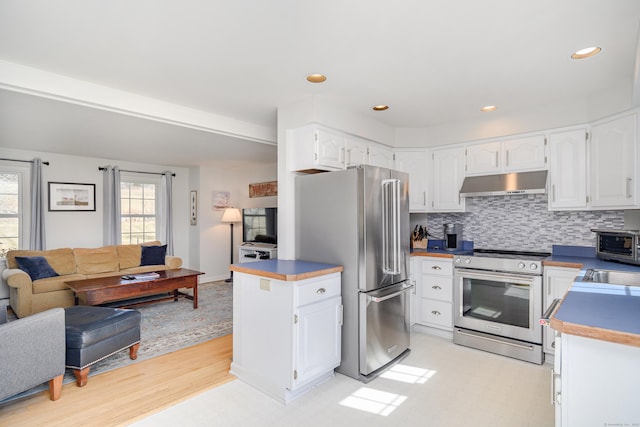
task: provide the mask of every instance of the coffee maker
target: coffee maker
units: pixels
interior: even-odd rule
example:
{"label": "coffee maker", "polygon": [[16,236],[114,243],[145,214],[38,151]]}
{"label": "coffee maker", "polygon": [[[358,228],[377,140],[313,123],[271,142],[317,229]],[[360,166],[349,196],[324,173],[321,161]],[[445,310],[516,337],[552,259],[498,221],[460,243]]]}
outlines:
{"label": "coffee maker", "polygon": [[444,248],[451,251],[459,249],[462,247],[462,224],[454,224],[450,223],[448,224],[444,224]]}

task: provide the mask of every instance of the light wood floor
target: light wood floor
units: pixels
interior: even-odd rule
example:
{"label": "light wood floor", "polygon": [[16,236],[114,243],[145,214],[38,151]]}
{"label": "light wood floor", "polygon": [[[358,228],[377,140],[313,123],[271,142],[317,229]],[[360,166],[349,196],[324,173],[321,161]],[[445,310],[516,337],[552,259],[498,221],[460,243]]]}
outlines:
{"label": "light wood floor", "polygon": [[87,385],[81,388],[72,383],[64,384],[61,398],[57,401],[50,401],[48,391],[28,397],[16,402],[0,405],[0,426],[74,426],[78,425],[123,426],[205,391],[235,379],[229,372],[232,355],[232,335],[227,335],[201,344],[101,374],[90,376]]}

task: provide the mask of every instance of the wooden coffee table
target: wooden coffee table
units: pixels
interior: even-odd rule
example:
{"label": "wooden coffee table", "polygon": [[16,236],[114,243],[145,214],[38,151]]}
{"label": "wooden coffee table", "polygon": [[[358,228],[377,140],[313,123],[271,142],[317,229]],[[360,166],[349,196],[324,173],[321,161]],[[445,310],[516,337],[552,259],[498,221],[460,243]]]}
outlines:
{"label": "wooden coffee table", "polygon": [[[174,269],[170,270],[158,271],[159,277],[150,279],[138,279],[128,280],[118,276],[85,279],[81,280],[64,282],[75,293],[76,304],[85,305],[98,305],[122,300],[122,305],[115,305],[119,307],[130,307],[162,301],[172,300],[176,301],[180,298],[185,298],[193,301],[193,308],[198,309],[198,296],[197,291],[198,283],[197,276],[205,273],[187,269]],[[157,297],[142,301],[126,301],[137,298],[157,295]],[[180,288],[193,288],[193,296],[179,291]]]}

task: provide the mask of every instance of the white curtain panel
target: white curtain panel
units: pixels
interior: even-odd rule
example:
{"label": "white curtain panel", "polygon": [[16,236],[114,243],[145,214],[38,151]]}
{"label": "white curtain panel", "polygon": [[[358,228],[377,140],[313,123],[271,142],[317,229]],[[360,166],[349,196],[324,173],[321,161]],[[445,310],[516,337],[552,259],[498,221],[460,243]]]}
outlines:
{"label": "white curtain panel", "polygon": [[162,171],[162,182],[161,189],[163,204],[162,208],[163,210],[161,217],[164,222],[163,223],[160,229],[160,234],[164,234],[164,236],[159,236],[161,241],[165,242],[167,246],[167,255],[173,255],[174,253],[173,235],[172,194],[172,183],[173,173],[170,171]]}
{"label": "white curtain panel", "polygon": [[103,176],[103,205],[104,209],[103,216],[103,245],[116,245],[121,243],[121,227],[120,214],[121,210],[120,187],[120,169],[116,166],[106,166],[102,168]]}
{"label": "white curtain panel", "polygon": [[30,196],[31,198],[31,216],[29,240],[29,249],[34,250],[46,250],[45,233],[44,212],[45,208],[44,193],[44,185],[42,173],[42,160],[39,158],[34,158],[31,164]]}

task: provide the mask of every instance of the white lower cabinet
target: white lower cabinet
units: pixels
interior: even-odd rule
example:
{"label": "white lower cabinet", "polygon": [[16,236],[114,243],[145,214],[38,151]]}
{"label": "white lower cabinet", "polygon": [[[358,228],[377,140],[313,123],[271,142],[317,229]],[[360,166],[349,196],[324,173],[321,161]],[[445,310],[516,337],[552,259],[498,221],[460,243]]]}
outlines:
{"label": "white lower cabinet", "polygon": [[430,258],[421,260],[421,273],[419,287],[417,292],[417,296],[419,301],[417,322],[418,324],[450,332],[453,331],[453,272],[452,259],[446,258]]}
{"label": "white lower cabinet", "polygon": [[615,426],[636,426],[640,424],[640,405],[638,405],[638,393],[640,389],[640,370],[638,366],[640,359],[640,347],[587,338],[563,333],[561,337],[561,365],[558,377],[561,388],[555,392],[556,409],[560,408],[561,424],[556,421],[556,427]]}
{"label": "white lower cabinet", "polygon": [[285,404],[334,375],[334,369],[341,363],[341,330],[342,324],[341,279],[340,272],[302,280],[284,281],[236,271],[234,275],[233,298],[233,359],[230,372],[240,379]]}
{"label": "white lower cabinet", "polygon": [[[543,312],[549,307],[555,299],[563,298],[565,294],[569,289],[580,270],[579,268],[553,267],[549,267],[545,266],[543,271],[544,277]],[[548,326],[543,329],[543,351],[547,354],[554,354],[555,350],[555,331]]]}

